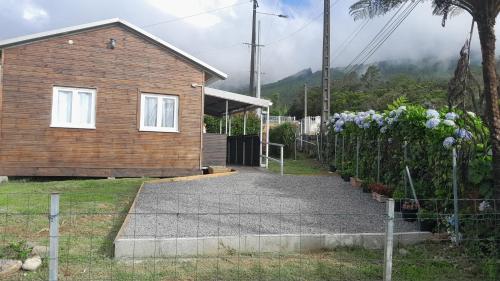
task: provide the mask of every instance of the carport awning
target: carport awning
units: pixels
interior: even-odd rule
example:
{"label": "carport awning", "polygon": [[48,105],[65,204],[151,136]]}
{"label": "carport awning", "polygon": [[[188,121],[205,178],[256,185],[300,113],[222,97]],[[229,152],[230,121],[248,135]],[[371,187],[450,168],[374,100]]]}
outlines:
{"label": "carport awning", "polygon": [[266,108],[271,106],[272,102],[268,100],[253,97],[225,91],[211,88],[207,87],[204,87],[205,100],[205,104],[204,109],[206,114],[214,116],[223,116],[226,112],[226,100],[228,105],[227,112],[230,113],[235,113],[258,108]]}

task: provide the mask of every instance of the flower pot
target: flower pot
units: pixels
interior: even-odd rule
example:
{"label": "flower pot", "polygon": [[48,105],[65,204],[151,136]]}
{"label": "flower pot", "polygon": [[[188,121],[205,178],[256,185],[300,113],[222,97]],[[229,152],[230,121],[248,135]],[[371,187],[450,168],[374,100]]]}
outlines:
{"label": "flower pot", "polygon": [[365,193],[370,193],[371,192],[368,186],[363,186],[362,188],[362,192]]}
{"label": "flower pot", "polygon": [[363,181],[357,178],[353,177],[351,177],[350,180],[351,186],[356,188],[360,188],[363,182]]}
{"label": "flower pot", "polygon": [[401,207],[403,203],[401,199],[395,199],[394,202],[395,206],[394,204],[394,211],[397,212],[401,212]]}
{"label": "flower pot", "polygon": [[437,221],[434,219],[423,219],[421,220],[420,221],[420,231],[433,232],[434,232],[435,229],[437,225]]}
{"label": "flower pot", "polygon": [[402,216],[405,221],[412,222],[416,221],[417,218],[418,208],[406,208],[403,206],[402,205],[401,210]]}
{"label": "flower pot", "polygon": [[383,203],[387,201],[387,197],[378,193],[374,192],[372,192],[372,198],[377,201],[381,203]]}
{"label": "flower pot", "polygon": [[331,172],[335,172],[337,169],[335,165],[330,165],[329,168],[330,173]]}
{"label": "flower pot", "polygon": [[350,176],[348,175],[343,175],[341,176],[342,178],[345,182],[349,182],[350,180]]}

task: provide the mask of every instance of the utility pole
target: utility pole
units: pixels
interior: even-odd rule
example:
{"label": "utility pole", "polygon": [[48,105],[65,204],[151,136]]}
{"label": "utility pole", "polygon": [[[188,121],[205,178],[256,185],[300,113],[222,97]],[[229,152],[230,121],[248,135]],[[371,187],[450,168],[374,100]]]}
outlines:
{"label": "utility pole", "polygon": [[[258,24],[258,31],[257,42],[256,47],[258,47],[257,52],[257,72],[256,70],[257,78],[256,93],[256,97],[259,98],[261,97],[261,76],[262,72],[261,67],[262,47],[264,47],[260,44],[261,38],[261,23],[259,19]],[[257,115],[260,116],[261,112],[261,107],[256,110]]]}
{"label": "utility pole", "polygon": [[[308,128],[309,127],[308,125],[309,123],[307,117],[308,114],[307,109],[308,105],[307,102],[308,98],[307,87],[307,83],[305,83],[304,86],[304,110],[303,127],[303,132],[305,133],[309,133]],[[302,141],[302,137],[301,135],[301,139]]]}
{"label": "utility pole", "polygon": [[307,103],[308,97],[307,98],[308,93],[307,92],[308,90],[306,82],[304,85],[304,119],[306,118],[308,114],[307,110],[308,106]]}
{"label": "utility pole", "polygon": [[261,35],[261,23],[259,19],[258,24],[258,29],[257,44],[253,46],[257,46],[258,47],[257,54],[257,72],[256,70],[257,76],[257,80],[256,97],[259,98],[261,97],[261,67],[262,47],[264,47],[260,45]]}
{"label": "utility pole", "polygon": [[[330,114],[330,48],[330,0],[324,0],[324,25],[323,34],[322,75],[322,112],[321,117],[320,136],[319,151],[319,155],[324,148],[325,150],[325,143],[328,144],[328,140],[323,138],[327,138],[327,124]],[[320,159],[325,159],[322,157],[317,157]],[[327,162],[329,157],[326,157]],[[328,155],[328,151],[326,154]]]}
{"label": "utility pole", "polygon": [[322,73],[322,104],[321,127],[321,138],[326,134],[326,126],[328,119],[330,115],[330,55],[330,0],[324,0],[324,23],[323,36]]}
{"label": "utility pole", "polygon": [[250,72],[250,76],[249,95],[251,96],[255,96],[254,90],[255,74],[255,66],[256,44],[256,16],[258,4],[257,0],[253,0],[253,10],[252,31],[251,52]]}

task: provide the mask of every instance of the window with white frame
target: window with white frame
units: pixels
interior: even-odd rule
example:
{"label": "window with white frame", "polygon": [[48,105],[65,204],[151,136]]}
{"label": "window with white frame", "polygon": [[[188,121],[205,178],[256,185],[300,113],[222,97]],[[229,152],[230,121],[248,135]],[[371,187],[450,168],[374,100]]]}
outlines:
{"label": "window with white frame", "polygon": [[52,116],[51,127],[78,128],[91,129],[95,129],[95,116],[96,94],[96,90],[94,89],[60,87],[53,87]]}
{"label": "window with white frame", "polygon": [[140,125],[140,130],[143,131],[170,132],[178,132],[178,103],[179,101],[177,96],[169,95],[142,93],[141,98]]}

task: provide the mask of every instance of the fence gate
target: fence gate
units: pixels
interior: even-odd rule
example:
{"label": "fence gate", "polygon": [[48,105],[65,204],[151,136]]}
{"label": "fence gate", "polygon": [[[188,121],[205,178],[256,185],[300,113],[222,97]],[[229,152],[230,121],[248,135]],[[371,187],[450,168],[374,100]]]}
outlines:
{"label": "fence gate", "polygon": [[259,156],[260,152],[259,150],[260,140],[258,135],[247,135],[243,136],[231,136],[227,137],[227,164],[230,165],[258,166],[259,166]]}

